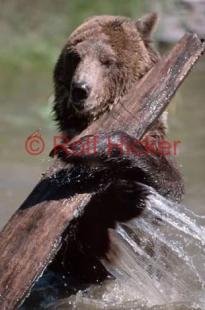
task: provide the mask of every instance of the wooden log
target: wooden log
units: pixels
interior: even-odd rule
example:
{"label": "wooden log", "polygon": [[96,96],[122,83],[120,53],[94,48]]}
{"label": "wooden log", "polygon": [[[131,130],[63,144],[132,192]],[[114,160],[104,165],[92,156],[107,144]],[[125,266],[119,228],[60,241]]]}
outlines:
{"label": "wooden log", "polygon": [[[68,228],[70,221],[83,211],[93,194],[77,194],[71,198],[66,197],[59,181],[54,181],[62,170],[71,168],[58,160],[55,161],[51,168],[47,171],[42,179],[26,200],[9,221],[1,233],[0,238],[0,309],[14,309],[21,304],[35,282],[56,254],[61,244],[61,237],[66,228]],[[101,131],[123,130],[139,139],[142,137],[167,106],[179,86],[204,50],[205,46],[195,34],[186,34],[171,51],[166,58],[163,58],[139,83],[131,92],[108,113],[104,115],[78,136],[78,137],[90,134],[95,134]]]}

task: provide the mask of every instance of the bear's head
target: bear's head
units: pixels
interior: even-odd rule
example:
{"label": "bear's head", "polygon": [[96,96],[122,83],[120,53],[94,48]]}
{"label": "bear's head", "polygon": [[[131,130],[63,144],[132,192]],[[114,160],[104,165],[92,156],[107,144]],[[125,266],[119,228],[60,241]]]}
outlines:
{"label": "bear's head", "polygon": [[55,94],[55,99],[54,112],[61,131],[71,138],[87,127],[92,121],[108,110],[125,95],[136,82],[156,63],[159,58],[158,53],[152,48],[150,37],[156,23],[157,15],[152,13],[139,20],[132,20],[126,17],[114,16],[99,16],[89,19],[74,31],[62,51],[56,65],[54,72]]}

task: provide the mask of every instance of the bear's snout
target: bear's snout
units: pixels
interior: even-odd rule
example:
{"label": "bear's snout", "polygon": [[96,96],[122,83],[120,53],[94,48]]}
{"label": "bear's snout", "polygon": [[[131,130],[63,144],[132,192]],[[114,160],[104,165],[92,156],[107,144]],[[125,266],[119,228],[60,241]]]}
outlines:
{"label": "bear's snout", "polygon": [[84,82],[77,82],[73,81],[71,87],[71,102],[73,106],[79,110],[82,110],[84,107],[85,100],[88,98],[90,91],[90,87]]}

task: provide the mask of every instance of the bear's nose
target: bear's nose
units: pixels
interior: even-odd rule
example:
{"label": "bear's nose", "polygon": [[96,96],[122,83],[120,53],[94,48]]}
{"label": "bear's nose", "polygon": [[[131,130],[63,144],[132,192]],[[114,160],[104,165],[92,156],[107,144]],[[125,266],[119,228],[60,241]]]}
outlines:
{"label": "bear's nose", "polygon": [[71,88],[71,99],[73,104],[78,108],[83,108],[84,101],[88,98],[90,90],[86,83],[82,82],[81,83],[73,82]]}

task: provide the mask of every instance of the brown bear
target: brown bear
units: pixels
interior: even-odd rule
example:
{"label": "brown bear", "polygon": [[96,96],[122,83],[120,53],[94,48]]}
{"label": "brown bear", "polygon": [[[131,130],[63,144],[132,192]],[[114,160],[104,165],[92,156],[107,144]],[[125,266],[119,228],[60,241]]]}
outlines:
{"label": "brown bear", "polygon": [[[71,169],[64,169],[56,175],[57,185],[51,182],[52,199],[56,199],[72,197],[76,193],[93,192],[94,194],[82,214],[73,220],[63,237],[62,246],[57,256],[48,268],[41,280],[40,289],[34,290],[30,298],[35,300],[40,296],[45,304],[45,298],[63,297],[87,287],[91,283],[101,281],[110,275],[101,263],[100,258],[108,258],[112,246],[109,236],[109,228],[115,228],[117,221],[123,222],[143,214],[150,191],[150,186],[166,197],[175,200],[180,200],[183,190],[180,174],[169,159],[158,153],[147,153],[142,144],[136,144],[134,138],[129,136],[125,133],[118,132],[108,135],[116,141],[123,136],[127,143],[137,150],[145,150],[143,156],[120,154],[115,147],[109,156],[105,151],[105,144],[107,136],[101,135],[97,153],[90,157],[84,154],[79,157],[72,156],[61,150],[56,154],[65,161],[73,164]],[[106,16],[94,17],[88,20],[73,32],[61,53],[54,72],[55,94],[55,101],[54,112],[60,129],[68,138],[72,138],[84,129],[103,113],[110,110],[114,104],[118,103],[122,96],[126,95],[142,76],[146,74],[158,60],[159,56],[151,44],[151,35],[157,20],[156,14],[150,14],[139,20],[132,20],[126,17]],[[147,134],[156,144],[165,137],[165,128],[162,118],[157,123]],[[29,310],[31,306],[28,298],[27,302]],[[48,284],[48,291],[45,287],[46,280]],[[69,146],[74,150],[76,146]]]}
{"label": "brown bear", "polygon": [[[152,67],[159,60],[159,53],[153,48],[151,40],[151,35],[156,24],[157,16],[155,13],[151,13],[138,20],[132,20],[128,18],[120,16],[98,16],[90,18],[73,32],[63,49],[57,62],[54,72],[55,98],[54,113],[61,132],[65,134],[68,139],[72,138],[84,129],[102,114],[111,109],[113,105],[118,103],[131,89]],[[180,200],[183,190],[180,175],[171,162],[162,156],[154,159],[149,153],[140,162],[138,157],[138,168],[146,164],[149,172],[149,183],[163,195],[176,200]],[[146,135],[157,145],[159,141],[165,138],[166,132],[166,125],[162,116]],[[164,178],[159,178],[159,173]],[[157,160],[157,164],[152,163]]]}
{"label": "brown bear", "polygon": [[[92,122],[119,102],[131,89],[153,66],[159,60],[159,54],[152,46],[151,35],[156,24],[157,16],[154,12],[138,20],[134,20],[119,16],[98,16],[90,18],[73,32],[63,49],[57,62],[54,72],[55,98],[54,113],[60,129],[69,139],[81,132]],[[67,162],[72,162],[74,166],[71,178],[69,174],[67,192],[71,191],[75,179],[82,185],[78,191],[85,192],[92,191],[97,193],[89,203],[83,215],[73,222],[72,238],[69,230],[65,235],[65,239],[69,240],[59,253],[58,258],[66,270],[73,274],[75,279],[81,279],[102,278],[98,259],[107,255],[110,245],[108,233],[108,228],[114,228],[117,221],[126,221],[141,214],[145,206],[149,191],[143,184],[150,186],[166,197],[179,201],[183,193],[183,185],[180,174],[171,161],[163,155],[144,152],[144,156],[120,156],[116,149],[109,157],[104,151],[105,139],[103,135],[95,158],[82,157],[77,159],[60,151],[58,155]],[[166,127],[161,117],[154,126],[147,134],[156,144],[165,137]],[[116,142],[122,135],[129,145],[133,145],[137,149],[144,150],[143,145],[134,145],[133,138],[124,133],[110,133]]]}
{"label": "brown bear", "polygon": [[70,137],[71,137],[86,127],[91,122],[107,110],[111,109],[112,105],[118,102],[120,98],[126,94],[130,89],[159,59],[159,53],[152,47],[151,40],[151,34],[157,21],[157,15],[152,13],[139,20],[132,20],[126,17],[114,16],[98,16],[89,19],[73,32],[62,51],[56,66],[54,74],[55,92],[55,102],[54,111],[61,131],[65,132]]}

